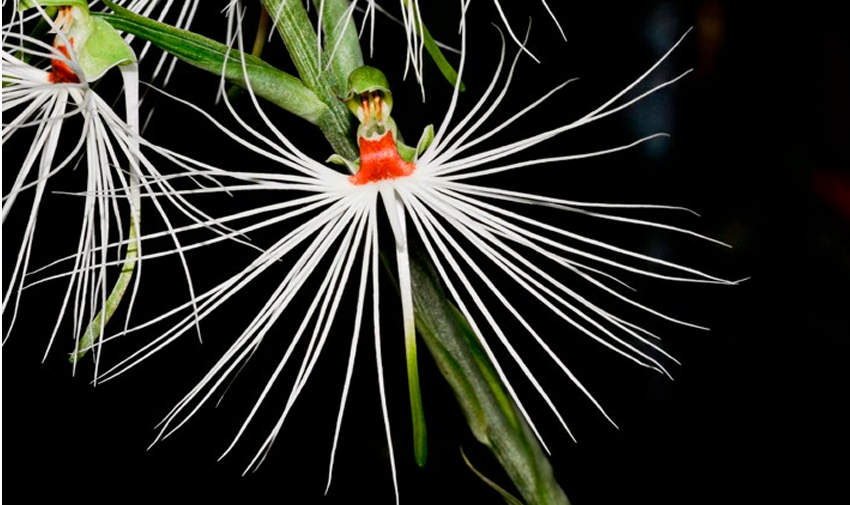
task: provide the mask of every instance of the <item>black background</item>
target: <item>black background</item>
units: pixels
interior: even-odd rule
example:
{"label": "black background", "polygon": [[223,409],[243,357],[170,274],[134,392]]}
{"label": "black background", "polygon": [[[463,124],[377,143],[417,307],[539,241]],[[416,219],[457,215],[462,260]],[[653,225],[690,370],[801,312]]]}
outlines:
{"label": "black background", "polygon": [[[670,365],[673,382],[571,335],[559,350],[620,426],[614,429],[543,359],[534,361],[579,441],[573,444],[529,386],[519,390],[550,446],[557,479],[576,505],[619,503],[826,503],[838,500],[845,443],[844,341],[850,328],[847,306],[850,275],[850,201],[847,34],[837,14],[810,4],[787,11],[723,1],[574,5],[552,5],[570,40],[564,43],[540,4],[503,2],[515,30],[524,32],[527,17],[534,20],[529,46],[542,63],[523,58],[501,117],[518,110],[566,78],[580,77],[550,103],[500,137],[507,140],[553,127],[594,108],[650,66],[689,26],[695,29],[656,76],[669,78],[691,67],[696,70],[683,81],[597,127],[564,135],[537,150],[541,157],[612,147],[653,131],[671,132],[672,138],[607,158],[526,170],[521,180],[493,179],[556,196],[581,200],[647,202],[686,206],[701,213],[701,219],[673,214],[670,221],[732,244],[732,250],[652,232],[623,237],[626,242],[729,278],[751,278],[737,287],[641,284],[641,296],[660,309],[712,328],[708,333],[643,318],[683,366]],[[338,453],[334,484],[322,499],[346,350],[345,331],[326,355],[265,464],[254,474],[239,476],[266,433],[259,427],[228,457],[218,462],[266,375],[246,370],[218,409],[207,408],[171,438],[147,451],[157,422],[199,380],[275,283],[271,278],[204,323],[204,346],[190,336],[119,379],[91,388],[91,368],[84,366],[73,379],[62,355],[69,343],[59,342],[44,364],[41,359],[62,288],[49,286],[25,291],[19,323],[3,350],[3,496],[10,503],[58,500],[96,504],[143,500],[256,503],[391,503],[392,491],[369,339],[364,339]],[[450,393],[424,350],[420,364],[431,451],[426,469],[416,469],[410,449],[401,344],[387,343],[384,357],[402,503],[498,503],[500,499],[466,468],[457,451],[461,445],[479,469],[501,484],[507,480],[469,433]],[[386,70],[395,94],[394,116],[404,132],[440,122],[450,89],[431,65],[426,68],[430,96],[425,107],[411,78],[401,83],[401,29],[382,21],[372,63]],[[147,135],[168,148],[183,138],[192,152],[218,164],[253,169],[260,160],[230,158],[228,141],[192,112],[162,98]],[[471,103],[491,80],[499,46],[498,17],[489,2],[472,2],[466,97]],[[139,322],[157,313],[156,304],[186,300],[179,265],[147,266],[142,294],[155,300],[138,309]],[[55,255],[44,244],[74,231],[75,215],[57,211],[70,197],[49,195],[37,238],[42,264]],[[200,286],[238,267],[251,253],[226,247],[190,257]],[[212,110],[215,79],[183,67],[170,91]],[[329,155],[320,135],[281,115],[277,125],[317,160]],[[437,38],[457,41],[455,2],[424,12]],[[205,13],[198,29],[220,39],[224,23]],[[4,226],[4,284],[16,241]],[[4,193],[11,175],[14,147],[4,145]],[[115,345],[113,360],[139,344],[124,341]],[[383,327],[399,322],[390,314]],[[76,183],[72,172],[60,182]]]}

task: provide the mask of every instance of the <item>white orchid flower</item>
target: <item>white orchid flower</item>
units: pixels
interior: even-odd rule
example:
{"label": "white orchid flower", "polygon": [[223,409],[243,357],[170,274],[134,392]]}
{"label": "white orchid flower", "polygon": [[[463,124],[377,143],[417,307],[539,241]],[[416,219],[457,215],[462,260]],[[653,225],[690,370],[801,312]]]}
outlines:
{"label": "white orchid flower", "polygon": [[[348,162],[355,174],[345,174],[307,156],[264,114],[252,92],[251,97],[269,137],[234,115],[256,142],[247,141],[216,122],[223,132],[244,146],[280,165],[268,172],[225,172],[183,157],[180,161],[217,178],[235,180],[223,188],[232,192],[265,190],[282,192],[280,202],[212,220],[207,224],[235,229],[231,236],[277,225],[290,225],[278,240],[241,271],[183,305],[130,331],[138,330],[178,317],[163,333],[103,374],[104,381],[118,376],[165,348],[246,289],[256,277],[272,275],[274,266],[289,265],[273,293],[223,356],[163,420],[158,441],[182,426],[217,393],[221,393],[300,295],[310,300],[306,313],[297,314],[294,336],[225,454],[241,439],[286,366],[298,366],[296,378],[276,423],[250,464],[249,470],[262,462],[323,353],[344,296],[356,294],[356,310],[352,321],[348,358],[330,457],[329,486],[364,320],[371,313],[377,378],[394,488],[399,496],[383,369],[382,339],[402,331],[408,344],[408,360],[416,361],[409,245],[413,239],[421,242],[453,301],[476,334],[497,373],[539,439],[543,440],[498,357],[505,351],[567,431],[567,423],[539,379],[515,346],[515,338],[531,338],[573,384],[610,420],[599,403],[519,308],[518,299],[532,299],[578,332],[636,364],[667,373],[658,355],[674,361],[659,345],[651,332],[610,312],[581,292],[585,288],[675,324],[696,326],[654,310],[624,293],[618,273],[671,281],[726,284],[730,282],[690,267],[608,244],[602,240],[566,230],[523,211],[533,209],[577,213],[585,217],[674,232],[716,242],[685,229],[611,212],[616,210],[673,209],[665,206],[577,202],[488,186],[478,181],[489,175],[618,152],[659,137],[654,135],[600,151],[534,159],[518,158],[537,145],[618,112],[679,80],[685,74],[641,92],[635,91],[680,43],[676,43],[657,63],[609,100],[572,122],[490,148],[482,147],[527,113],[541,106],[568,81],[496,126],[489,120],[506,96],[522,48],[506,71],[504,46],[492,83],[466,115],[458,118],[458,85],[441,124],[430,142],[426,135],[406,160],[391,120],[391,96],[379,87],[353,95],[353,110],[360,120],[360,162]],[[404,328],[382,331],[378,251],[379,225],[383,212],[388,217],[395,246]],[[509,336],[504,328],[508,321],[521,325],[527,334]],[[467,55],[464,28],[457,85],[460,81]],[[489,274],[493,270],[512,280],[507,286],[495,281]],[[297,348],[307,347],[299,366],[294,357]],[[564,282],[565,274],[581,281],[579,287]],[[197,230],[199,223],[177,231]],[[224,234],[200,246],[227,238]],[[191,192],[219,191],[216,187]],[[187,103],[213,122],[212,117]]]}
{"label": "white orchid flower", "polygon": [[[158,181],[155,186],[165,199],[150,191],[151,201],[167,227],[171,228],[170,219],[164,209],[164,199],[189,216],[194,213],[193,206],[174,193],[168,182],[140,149],[138,110],[138,72],[133,53],[112,28],[88,15],[84,4],[60,6],[55,20],[50,19],[40,5],[36,8],[56,33],[53,45],[13,31],[4,31],[2,54],[3,67],[2,142],[21,141],[20,136],[32,132],[30,146],[2,203],[3,225],[18,202],[29,200],[30,208],[12,272],[3,294],[3,314],[11,307],[10,320],[5,329],[4,342],[13,331],[25,287],[66,276],[69,282],[45,354],[45,359],[69,311],[73,324],[74,343],[72,357],[74,364],[103,334],[105,325],[129,285],[141,249],[141,190],[145,181],[152,178]],[[82,195],[85,201],[76,254],[33,271],[29,263],[37,237],[36,230],[41,205],[53,176],[63,169],[71,168],[81,159],[85,159],[85,191],[56,188],[51,190]],[[121,118],[91,85],[114,65],[120,67],[124,81],[125,118]],[[28,282],[28,275],[71,261],[71,271]],[[117,237],[120,245],[126,249],[123,259],[115,261],[107,257],[108,246]],[[119,278],[110,291],[108,282],[110,265],[119,265]],[[100,344],[96,346],[95,374],[97,378]],[[136,282],[127,315],[129,321],[137,286]],[[43,68],[27,62],[39,60],[47,62]],[[191,278],[184,260],[184,265],[191,292]],[[205,220],[206,214],[194,214]]]}

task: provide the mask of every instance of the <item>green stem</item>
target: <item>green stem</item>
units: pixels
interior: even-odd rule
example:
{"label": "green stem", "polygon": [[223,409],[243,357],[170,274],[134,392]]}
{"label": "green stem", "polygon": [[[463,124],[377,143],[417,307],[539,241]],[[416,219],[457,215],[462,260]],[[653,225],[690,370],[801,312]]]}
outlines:
{"label": "green stem", "polygon": [[346,107],[341,103],[338,89],[346,83],[338,83],[333,72],[325,72],[327,51],[322,51],[320,58],[318,47],[318,38],[301,1],[281,0],[263,0],[263,4],[273,19],[276,27],[304,84],[326,105],[329,111],[318,125],[328,139],[335,152],[349,159],[356,159],[359,155],[351,134],[354,130],[352,120]]}

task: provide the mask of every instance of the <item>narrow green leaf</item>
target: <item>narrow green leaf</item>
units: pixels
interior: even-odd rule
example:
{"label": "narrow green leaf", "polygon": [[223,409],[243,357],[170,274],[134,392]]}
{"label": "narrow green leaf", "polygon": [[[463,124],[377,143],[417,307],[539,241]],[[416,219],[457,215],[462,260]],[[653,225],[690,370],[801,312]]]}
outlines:
{"label": "narrow green leaf", "polygon": [[[443,75],[453,87],[457,82],[458,75],[456,71],[446,58],[426,27],[423,22],[422,27],[422,34],[427,52],[431,56]],[[462,80],[459,85],[459,91],[463,93],[466,89]]]}
{"label": "narrow green leaf", "polygon": [[[327,119],[323,116],[329,114],[327,106],[297,78],[282,71],[253,56],[245,54],[205,37],[139,16],[106,0],[107,5],[114,10],[117,14],[94,14],[108,22],[117,29],[131,33],[155,45],[189,64],[217,75],[223,75],[229,82],[243,87],[247,86],[245,76],[247,72],[252,89],[256,95],[314,124],[318,125]],[[245,70],[243,71],[241,58],[244,58]]]}
{"label": "narrow green leaf", "polygon": [[[424,22],[420,24],[419,20],[420,14],[417,6],[415,14],[416,18],[414,25],[419,33],[418,34],[423,39],[426,50],[436,64],[443,75],[452,86],[456,85],[458,76],[456,71],[452,65],[447,60],[436,42],[431,35]],[[465,84],[461,81],[459,87],[460,92],[465,92]],[[405,0],[406,5],[410,0]]]}
{"label": "narrow green leaf", "polygon": [[475,437],[493,453],[527,503],[568,505],[569,501],[555,479],[551,466],[537,439],[507,392],[477,338],[461,314],[446,298],[429,258],[420,248],[411,247],[410,264],[416,314],[416,327],[443,375],[451,387]]}

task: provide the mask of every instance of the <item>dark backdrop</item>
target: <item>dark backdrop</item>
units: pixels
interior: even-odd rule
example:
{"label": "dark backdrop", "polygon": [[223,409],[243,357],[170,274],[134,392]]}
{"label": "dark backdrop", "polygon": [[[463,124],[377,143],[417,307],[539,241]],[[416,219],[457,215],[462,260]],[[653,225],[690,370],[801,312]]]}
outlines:
{"label": "dark backdrop", "polygon": [[[566,135],[537,150],[543,156],[609,147],[658,130],[673,136],[621,155],[529,170],[518,180],[497,180],[555,196],[596,201],[648,202],[687,206],[703,217],[672,216],[670,221],[732,244],[732,250],[648,231],[624,237],[631,244],[730,278],[751,278],[737,287],[641,284],[641,300],[712,330],[703,332],[643,318],[683,366],[669,365],[674,382],[569,335],[562,352],[620,426],[614,429],[543,359],[535,361],[579,441],[573,444],[528,386],[520,389],[549,443],[558,480],[576,505],[619,503],[831,503],[838,495],[845,436],[843,350],[850,324],[847,306],[850,275],[850,181],[847,34],[836,13],[808,4],[789,10],[722,1],[601,3],[552,5],[570,40],[565,43],[541,7],[534,0],[503,3],[517,32],[533,19],[530,47],[543,63],[523,59],[502,118],[569,77],[582,78],[501,138],[510,139],[562,123],[593,108],[641,73],[689,27],[695,29],[655,77],[671,77],[693,66],[695,72],[673,87],[596,127]],[[266,433],[259,427],[232,455],[217,463],[266,375],[246,370],[218,409],[206,408],[175,436],[147,451],[157,422],[198,381],[274,285],[269,278],[203,324],[205,345],[190,336],[120,379],[91,388],[89,363],[73,379],[62,355],[69,345],[61,341],[41,364],[61,284],[26,291],[18,326],[3,349],[3,479],[8,503],[39,501],[111,503],[132,501],[270,503],[390,502],[392,494],[371,351],[362,346],[331,491],[321,500],[344,364],[345,332],[327,354],[265,464],[254,474],[239,476]],[[430,433],[430,459],[425,470],[416,469],[408,442],[407,403],[401,345],[387,343],[385,359],[402,503],[500,502],[465,466],[457,451],[461,445],[479,469],[498,482],[506,483],[499,469],[471,437],[450,393],[423,349],[420,368]],[[429,122],[440,122],[450,88],[429,64],[425,71],[432,88],[425,107],[411,78],[401,83],[399,29],[383,21],[379,26],[374,64],[387,69],[395,94],[397,123],[412,138]],[[218,164],[253,169],[260,160],[231,159],[225,139],[194,114],[161,97],[147,135],[166,147],[186,138],[193,152]],[[466,102],[471,102],[491,80],[499,44],[496,13],[489,2],[473,2]],[[146,267],[143,292],[165,305],[186,298],[178,264]],[[234,269],[251,254],[226,246],[192,257],[199,285]],[[50,195],[35,247],[74,231],[74,218],[56,210],[70,197]],[[168,89],[212,109],[215,80],[190,69],[179,69],[186,80]],[[279,126],[318,160],[329,154],[320,134],[280,115]],[[439,38],[456,41],[455,13],[432,8],[425,18]],[[4,183],[12,178],[14,146],[4,146]],[[15,241],[4,228],[4,267],[13,259]],[[206,20],[199,27],[208,34],[220,34],[222,25]],[[139,321],[156,314],[154,303],[138,308]],[[117,344],[112,359],[137,346],[133,341]],[[390,315],[384,331],[399,321]]]}

